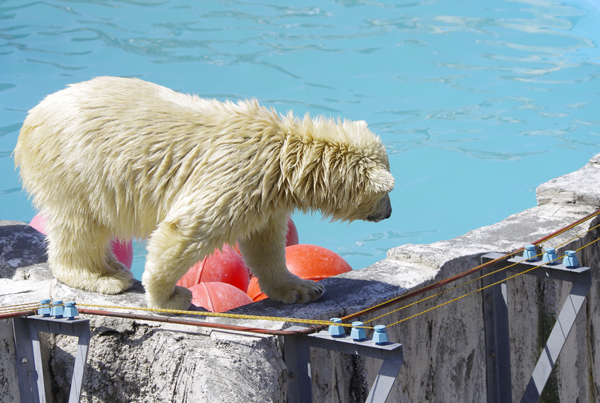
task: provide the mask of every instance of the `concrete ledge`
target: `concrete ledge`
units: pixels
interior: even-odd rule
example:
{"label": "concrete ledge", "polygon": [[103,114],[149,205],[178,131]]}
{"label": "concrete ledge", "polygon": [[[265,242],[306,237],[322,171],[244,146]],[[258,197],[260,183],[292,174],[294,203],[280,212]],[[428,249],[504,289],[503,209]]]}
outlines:
{"label": "concrete ledge", "polygon": [[[255,402],[285,402],[287,374],[277,337],[245,334],[178,325],[91,316],[92,338],[83,402]],[[508,252],[540,238],[592,212],[600,206],[600,155],[580,170],[538,187],[538,206],[514,215],[497,224],[477,229],[457,238],[426,245],[404,245],[391,249],[385,259],[367,268],[324,280],[327,291],[322,299],[312,304],[285,306],[267,300],[239,308],[233,312],[255,315],[321,319],[343,316],[385,301],[435,281],[455,275],[478,265],[481,255],[490,252]],[[405,361],[389,401],[486,402],[485,358],[481,294],[477,294],[389,328],[390,339],[405,344]],[[141,284],[121,295],[109,296],[75,290],[55,281],[43,259],[43,243],[26,229],[13,224],[5,233],[0,231],[0,257],[0,306],[36,301],[45,297],[108,305],[145,306]],[[513,374],[513,399],[517,401],[524,389],[557,310],[568,294],[568,285],[524,276],[509,282]],[[546,392],[552,400],[561,402],[592,401],[600,395],[600,362],[595,358],[600,341],[595,333],[599,326],[598,273],[594,270],[594,284],[586,306],[569,338]],[[315,350],[311,352],[314,402],[363,402],[380,364],[374,360]],[[67,336],[50,336],[47,341],[52,399],[62,402],[67,395],[76,342]],[[0,320],[0,346],[5,346],[0,359],[0,401],[17,401],[11,351],[10,322]],[[479,280],[378,320],[373,323],[390,324],[479,288]],[[577,248],[598,236],[598,231],[575,237],[599,221],[595,220],[547,242],[543,246],[560,246],[559,251]],[[282,330],[292,324],[281,321],[256,321],[209,318],[205,321]],[[582,264],[597,267],[600,260],[600,248],[595,245],[579,253]],[[17,257],[7,253],[22,249],[29,252]],[[390,311],[395,307],[362,318],[369,319]],[[17,258],[29,265],[15,264]]]}

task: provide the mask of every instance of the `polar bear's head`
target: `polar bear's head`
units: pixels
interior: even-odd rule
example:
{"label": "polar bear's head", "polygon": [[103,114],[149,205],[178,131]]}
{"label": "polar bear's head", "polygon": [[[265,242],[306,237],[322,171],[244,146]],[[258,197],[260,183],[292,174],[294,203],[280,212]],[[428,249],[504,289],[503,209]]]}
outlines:
{"label": "polar bear's head", "polygon": [[331,181],[339,182],[339,186],[335,186],[329,196],[334,202],[330,211],[322,209],[325,213],[330,215],[335,219],[340,219],[346,221],[362,220],[374,222],[378,222],[391,216],[392,209],[389,194],[394,188],[395,181],[389,170],[389,163],[384,147],[381,143],[377,152],[366,155],[356,150],[349,150],[350,153],[358,153],[360,157],[353,156],[345,158],[350,161],[344,168],[337,171],[339,176]]}
{"label": "polar bear's head", "polygon": [[350,221],[363,220],[376,222],[391,217],[391,204],[389,194],[394,186],[394,179],[389,170],[389,162],[384,146],[379,137],[371,133],[364,121],[344,121],[319,118],[311,119],[307,116],[301,121],[289,115],[284,119],[287,134],[280,164],[284,176],[289,184],[297,208],[304,210],[320,210],[324,215],[336,220]]}

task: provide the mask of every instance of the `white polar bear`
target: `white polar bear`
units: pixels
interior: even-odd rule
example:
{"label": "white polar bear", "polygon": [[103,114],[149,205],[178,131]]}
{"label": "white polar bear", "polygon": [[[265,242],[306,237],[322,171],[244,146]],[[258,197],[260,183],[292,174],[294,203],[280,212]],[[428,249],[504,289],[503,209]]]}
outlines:
{"label": "white polar bear", "polygon": [[320,298],[325,289],[316,282],[302,280],[288,272],[285,262],[285,238],[287,217],[293,210],[309,211],[318,210],[333,219],[378,221],[391,215],[389,193],[394,185],[385,149],[379,138],[370,132],[365,123],[305,117],[302,121],[291,114],[280,116],[274,110],[261,107],[255,100],[223,103],[178,93],[164,87],[137,79],[102,77],[70,86],[47,97],[28,113],[13,154],[24,186],[33,196],[34,203],[48,219],[49,264],[57,280],[73,287],[108,294],[123,292],[132,285],[132,275],[115,258],[109,247],[110,238],[149,237],[148,254],[142,281],[146,291],[148,307],[186,310],[190,306],[191,292],[175,285],[191,266],[225,243],[239,242],[243,258],[258,279],[262,290],[272,299],[286,303],[304,303]]}

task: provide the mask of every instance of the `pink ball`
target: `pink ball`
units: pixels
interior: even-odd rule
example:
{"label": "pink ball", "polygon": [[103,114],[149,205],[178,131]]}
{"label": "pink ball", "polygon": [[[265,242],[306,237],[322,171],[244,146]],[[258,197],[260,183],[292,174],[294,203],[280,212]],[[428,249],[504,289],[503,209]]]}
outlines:
{"label": "pink ball", "polygon": [[238,307],[252,303],[252,299],[244,292],[237,288],[229,284],[218,282],[203,282],[190,288],[192,295],[192,299],[191,303],[196,306],[200,306],[212,312],[225,312]]}
{"label": "pink ball", "polygon": [[291,217],[289,215],[287,223],[288,227],[286,235],[286,246],[288,246],[295,245],[299,243],[299,237],[297,229]]}
{"label": "pink ball", "polygon": [[38,213],[31,221],[28,225],[35,229],[41,233],[45,235],[47,235],[46,224],[47,220],[45,216],[44,216],[40,213]]}
{"label": "pink ball", "polygon": [[131,240],[127,241],[121,241],[118,239],[114,239],[116,240],[111,241],[111,249],[118,261],[125,265],[130,270],[132,265],[133,259],[133,249]]}
{"label": "pink ball", "polygon": [[177,283],[177,285],[190,288],[200,283],[207,282],[219,282],[226,283],[238,288],[245,293],[247,290],[249,282],[249,271],[242,258],[231,246],[226,244],[221,251],[217,249],[209,256],[194,265],[188,271]]}
{"label": "pink ball", "polygon": [[[125,265],[129,269],[131,269],[133,258],[133,251],[132,244],[131,240],[127,241],[121,241],[118,239],[114,239],[116,240],[111,241],[111,248],[114,254],[118,261]],[[47,232],[46,226],[47,218],[39,212],[31,221],[29,225],[30,226],[46,236]]]}

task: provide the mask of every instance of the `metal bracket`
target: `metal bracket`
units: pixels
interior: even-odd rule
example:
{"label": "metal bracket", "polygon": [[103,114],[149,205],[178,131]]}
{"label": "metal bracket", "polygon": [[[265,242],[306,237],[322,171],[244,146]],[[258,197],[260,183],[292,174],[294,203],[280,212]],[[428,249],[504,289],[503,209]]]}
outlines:
{"label": "metal bracket", "polygon": [[[591,270],[587,267],[568,268],[561,264],[553,265],[542,265],[541,261],[526,262],[521,256],[495,264],[483,274],[508,266],[512,267],[482,279],[483,286],[499,282],[506,278],[506,271],[520,273],[538,266],[538,268],[527,273],[538,277],[571,282],[573,285],[553,328],[521,399],[521,403],[529,403],[538,401],[567,338],[574,325],[577,316],[591,287]],[[512,403],[511,369],[510,364],[510,346],[507,292],[506,283],[502,282],[483,291],[483,307],[485,327],[488,403]],[[503,257],[501,253],[488,253],[481,258],[483,263]]]}
{"label": "metal bracket", "polygon": [[[343,353],[352,354],[384,360],[367,398],[366,402],[385,402],[388,397],[397,375],[404,361],[402,344],[393,343],[377,344],[373,340],[357,341],[353,340],[349,335],[338,337],[332,337],[327,330],[312,334],[283,335],[285,361],[288,371],[288,403],[313,403],[310,364],[310,347],[331,350]],[[303,331],[308,328],[295,326],[285,330],[292,331]]]}
{"label": "metal bracket", "polygon": [[90,328],[88,319],[82,319],[70,320],[66,318],[59,319],[37,315],[24,318],[14,318],[13,323],[20,392],[22,402],[47,402],[45,389],[39,332],[42,332],[75,336],[79,338],[78,343],[68,403],[74,403],[79,402],[81,394],[90,338]]}

